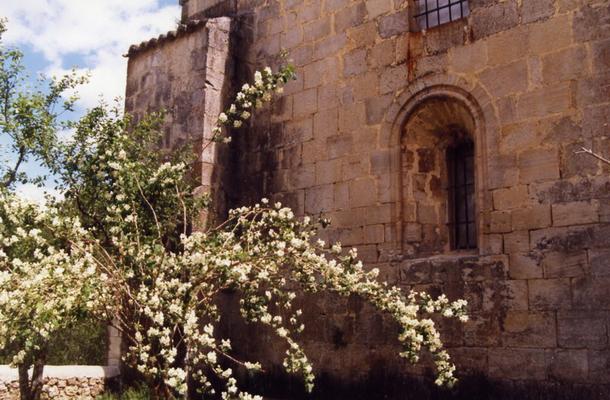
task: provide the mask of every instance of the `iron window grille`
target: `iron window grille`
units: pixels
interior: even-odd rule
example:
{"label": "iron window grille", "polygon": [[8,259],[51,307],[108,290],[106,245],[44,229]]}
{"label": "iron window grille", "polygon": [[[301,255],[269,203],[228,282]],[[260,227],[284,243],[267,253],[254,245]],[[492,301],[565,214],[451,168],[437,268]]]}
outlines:
{"label": "iron window grille", "polygon": [[417,10],[414,17],[420,29],[427,29],[461,19],[469,15],[469,9],[468,0],[417,0]]}
{"label": "iron window grille", "polygon": [[474,143],[469,140],[465,140],[452,147],[448,148],[447,153],[447,166],[449,181],[448,196],[449,210],[449,222],[452,250],[477,249],[477,241],[475,190]]}

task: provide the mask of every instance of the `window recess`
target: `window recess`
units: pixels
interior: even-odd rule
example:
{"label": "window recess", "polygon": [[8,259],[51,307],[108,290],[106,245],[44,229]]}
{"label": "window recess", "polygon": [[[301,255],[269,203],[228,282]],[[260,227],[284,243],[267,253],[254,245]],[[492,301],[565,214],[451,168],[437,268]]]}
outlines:
{"label": "window recess", "polygon": [[424,30],[428,29],[467,17],[469,14],[469,9],[468,0],[416,0],[414,18],[420,30]]}

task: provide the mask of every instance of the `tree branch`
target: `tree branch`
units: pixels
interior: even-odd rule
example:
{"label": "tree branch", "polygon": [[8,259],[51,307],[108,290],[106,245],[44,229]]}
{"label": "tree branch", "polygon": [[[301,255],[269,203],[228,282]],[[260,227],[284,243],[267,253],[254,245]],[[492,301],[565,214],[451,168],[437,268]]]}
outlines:
{"label": "tree branch", "polygon": [[598,154],[597,154],[590,149],[584,148],[586,147],[581,147],[581,150],[575,152],[575,154],[581,154],[583,153],[591,155],[591,156],[600,160],[606,164],[610,165],[610,160],[609,160]]}

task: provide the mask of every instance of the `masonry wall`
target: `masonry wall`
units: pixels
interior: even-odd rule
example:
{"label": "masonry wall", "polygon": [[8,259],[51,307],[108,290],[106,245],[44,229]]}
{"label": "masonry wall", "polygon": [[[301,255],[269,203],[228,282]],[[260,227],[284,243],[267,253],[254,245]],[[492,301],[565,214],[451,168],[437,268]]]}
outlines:
{"label": "masonry wall", "polygon": [[[208,17],[231,16],[234,25],[231,42],[236,84],[250,79],[255,68],[277,64],[280,48],[288,49],[300,75],[269,110],[257,115],[249,128],[234,133],[232,173],[235,178],[226,205],[248,204],[266,196],[284,202],[301,215],[322,213],[334,223],[321,237],[358,248],[368,267],[380,267],[383,279],[400,286],[469,299],[471,321],[464,325],[450,323],[443,327],[443,337],[461,373],[480,373],[497,380],[589,384],[610,383],[610,296],[610,168],[589,155],[576,152],[583,146],[609,157],[610,73],[610,6],[606,0],[470,0],[470,17],[426,31],[413,32],[411,0],[182,0],[184,22]],[[382,369],[389,374],[426,374],[427,364],[411,366],[397,358],[396,327],[355,298],[342,301],[331,296],[303,299],[307,328],[303,338],[317,370],[347,384]],[[207,26],[170,40],[145,46],[131,55],[126,108],[140,111],[155,105],[175,105],[166,143],[200,130],[218,109],[207,109],[206,68],[211,68]],[[448,220],[442,202],[426,201],[444,194],[441,155],[422,145],[426,138],[458,127],[475,141],[478,250],[463,252],[451,251],[441,237]],[[243,345],[239,350],[277,365],[282,363],[276,339],[263,330],[260,341],[236,319],[224,329]]]}
{"label": "masonry wall", "polygon": [[194,168],[194,177],[200,184],[198,193],[212,193],[216,216],[212,219],[221,218],[226,212],[227,198],[223,182],[227,180],[229,162],[226,147],[210,141],[217,117],[224,107],[224,101],[230,88],[231,67],[229,37],[231,22],[229,18],[218,18],[211,20],[193,20],[186,24],[180,24],[177,30],[131,47],[128,54],[129,61],[126,94],[126,111],[139,120],[147,113],[165,111],[164,136],[160,145],[160,151],[169,151],[185,144],[193,145],[197,157]]}

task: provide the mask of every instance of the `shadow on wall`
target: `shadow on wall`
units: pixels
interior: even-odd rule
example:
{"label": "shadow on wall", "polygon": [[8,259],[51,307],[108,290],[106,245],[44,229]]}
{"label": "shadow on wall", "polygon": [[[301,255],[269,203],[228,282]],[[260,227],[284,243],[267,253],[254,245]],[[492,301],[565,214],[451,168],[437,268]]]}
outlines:
{"label": "shadow on wall", "polygon": [[610,386],[598,386],[594,388],[581,385],[570,385],[558,383],[549,383],[502,381],[493,381],[481,375],[463,376],[453,389],[438,388],[430,378],[419,378],[400,376],[388,372],[384,365],[380,364],[373,369],[378,373],[372,373],[369,378],[348,385],[338,382],[327,375],[318,376],[313,394],[304,393],[302,384],[298,379],[288,376],[281,370],[271,371],[264,376],[252,377],[243,380],[251,391],[264,394],[266,399],[315,400],[375,400],[379,399],[390,400],[601,400],[610,398]]}

